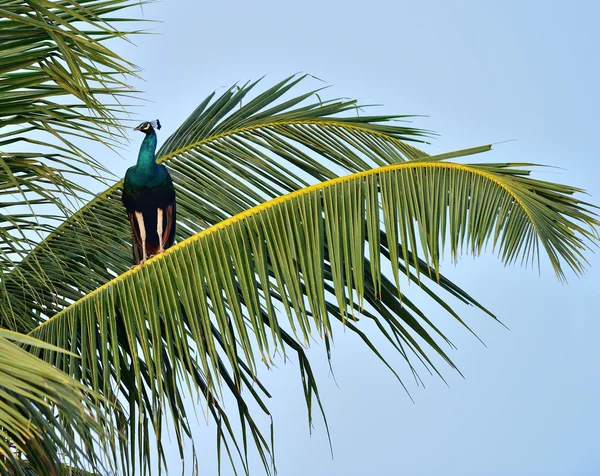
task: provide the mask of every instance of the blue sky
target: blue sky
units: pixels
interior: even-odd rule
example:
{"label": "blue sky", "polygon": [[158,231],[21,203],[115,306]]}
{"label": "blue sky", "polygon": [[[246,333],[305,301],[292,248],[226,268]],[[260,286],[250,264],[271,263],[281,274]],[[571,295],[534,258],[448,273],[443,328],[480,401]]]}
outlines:
{"label": "blue sky", "polygon": [[[600,206],[600,167],[597,141],[600,71],[597,50],[600,40],[598,3],[581,1],[568,8],[564,2],[400,1],[361,2],[331,0],[292,2],[258,1],[203,2],[166,0],[143,8],[145,17],[162,21],[152,27],[159,35],[134,38],[136,47],[121,47],[120,52],[142,67],[147,103],[140,112],[143,119],[161,118],[163,141],[207,94],[218,88],[265,75],[269,84],[297,72],[308,72],[332,84],[329,95],[359,98],[364,103],[383,104],[382,113],[423,114],[414,125],[436,131],[441,137],[425,150],[431,153],[514,139],[475,159],[498,162],[535,162],[561,167],[538,172],[537,177],[583,187],[592,196],[587,199]],[[331,376],[322,347],[311,350],[333,441],[334,457],[332,461],[324,427],[318,422],[310,437],[297,367],[291,363],[261,375],[273,395],[270,405],[275,421],[277,463],[280,475],[591,475],[600,473],[600,452],[598,448],[600,377],[597,337],[600,333],[600,258],[588,252],[591,267],[581,279],[568,272],[567,286],[555,278],[548,261],[543,259],[541,276],[536,270],[504,266],[492,254],[445,265],[443,271],[495,313],[510,328],[510,332],[474,309],[458,308],[486,346],[441,314],[438,322],[459,348],[449,352],[465,378],[448,369],[443,373],[448,383],[424,374],[426,390],[408,382],[414,404],[388,370],[351,333],[337,332],[333,357],[334,380]],[[214,431],[201,422],[196,429],[201,474],[216,474]],[[121,176],[137,155],[136,135],[124,159],[114,157],[113,170]],[[174,445],[169,470],[178,475],[179,461]],[[251,466],[260,474],[257,460]]]}

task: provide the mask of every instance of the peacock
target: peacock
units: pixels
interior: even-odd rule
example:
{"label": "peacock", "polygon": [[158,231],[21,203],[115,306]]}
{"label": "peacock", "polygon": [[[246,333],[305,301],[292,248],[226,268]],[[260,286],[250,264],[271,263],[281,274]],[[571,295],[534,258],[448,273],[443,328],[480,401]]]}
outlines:
{"label": "peacock", "polygon": [[161,125],[158,119],[154,121],[147,121],[142,123],[133,130],[144,132],[145,137],[141,145],[136,165],[129,168],[126,173],[123,186],[122,201],[127,211],[132,231],[133,253],[133,259],[134,265],[142,264],[149,258],[163,251],[173,245],[175,236],[176,222],[176,203],[174,186],[170,175],[166,167],[156,163],[155,154],[157,143],[156,129],[160,130]]}

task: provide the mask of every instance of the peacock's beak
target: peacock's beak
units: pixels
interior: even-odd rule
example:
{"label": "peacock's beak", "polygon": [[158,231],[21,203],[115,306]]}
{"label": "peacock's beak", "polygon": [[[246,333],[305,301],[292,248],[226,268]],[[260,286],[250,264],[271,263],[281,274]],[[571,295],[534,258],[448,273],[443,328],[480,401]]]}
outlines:
{"label": "peacock's beak", "polygon": [[141,125],[136,126],[133,130],[136,131],[140,131],[141,129]]}

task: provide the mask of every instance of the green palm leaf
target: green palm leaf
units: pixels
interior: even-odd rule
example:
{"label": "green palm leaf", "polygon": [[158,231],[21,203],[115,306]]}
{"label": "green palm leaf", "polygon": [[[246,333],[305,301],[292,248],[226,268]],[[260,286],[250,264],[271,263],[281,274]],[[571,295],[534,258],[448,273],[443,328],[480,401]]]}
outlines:
{"label": "green palm leaf", "polygon": [[[218,424],[219,438],[224,438],[219,390],[223,385],[237,397],[244,444],[238,448],[242,461],[247,452],[247,427],[266,465],[270,454],[269,445],[252,419],[241,392],[249,392],[258,405],[267,411],[255,386],[258,357],[270,366],[275,353],[297,352],[301,366],[308,408],[318,393],[303,348],[318,334],[328,348],[338,320],[370,343],[361,329],[360,316],[375,320],[383,334],[411,365],[410,353],[428,367],[434,368],[427,348],[452,364],[440,345],[445,339],[424,311],[418,308],[400,289],[402,274],[419,282],[419,270],[428,272],[436,283],[441,254],[448,247],[454,259],[462,250],[478,255],[489,243],[505,263],[537,258],[540,245],[561,277],[563,263],[580,272],[584,261],[582,253],[597,236],[598,223],[587,204],[574,198],[575,188],[528,178],[527,164],[457,164],[443,160],[490,150],[488,146],[381,167],[320,183],[257,206],[183,240],[164,253],[106,283],[41,324],[31,335],[53,344],[82,354],[82,360],[65,359],[61,354],[47,350],[43,356],[59,368],[86,381],[96,392],[107,392],[113,380],[130,400],[130,417],[152,410],[154,430],[160,433],[162,415],[160,408],[170,405],[178,436],[187,431],[186,418],[181,408],[176,375],[181,375],[190,393],[203,397]],[[434,297],[450,314],[459,319],[447,303]],[[380,270],[389,267],[395,286]],[[226,426],[235,448],[235,436],[227,420]],[[382,238],[402,246],[386,245],[382,253]],[[407,271],[411,263],[416,274]]]}
{"label": "green palm leaf", "polygon": [[[56,363],[106,395],[122,395],[128,403],[118,400],[110,417],[128,436],[118,442],[124,465],[133,470],[137,454],[140,465],[147,465],[153,430],[160,438],[165,411],[169,411],[180,447],[191,431],[182,403],[185,393],[200,393],[217,425],[218,436],[230,458],[247,455],[248,431],[267,467],[270,456],[269,443],[252,418],[248,398],[268,414],[264,399],[268,394],[257,379],[254,357],[260,355],[270,364],[270,351],[287,349],[297,354],[309,412],[318,393],[304,346],[313,331],[320,332],[329,352],[332,320],[342,321],[384,360],[352,317],[359,315],[371,320],[403,357],[418,379],[411,355],[437,372],[426,350],[427,346],[453,366],[435,337],[449,343],[426,314],[399,290],[399,274],[404,274],[458,321],[460,317],[439,294],[440,288],[461,301],[481,307],[470,296],[438,273],[439,243],[426,241],[425,254],[416,247],[418,232],[406,227],[404,236],[373,219],[381,198],[370,189],[367,202],[372,214],[356,231],[347,217],[334,227],[313,229],[323,241],[322,252],[309,257],[303,250],[311,235],[289,248],[295,241],[272,241],[269,249],[265,237],[240,242],[269,265],[263,268],[207,254],[211,267],[230,269],[228,277],[245,271],[221,292],[224,300],[211,301],[208,296],[219,291],[219,282],[205,284],[201,298],[208,299],[208,307],[198,304],[196,287],[206,276],[193,272],[172,276],[168,268],[160,268],[154,279],[168,282],[156,296],[123,284],[121,299],[128,299],[135,320],[112,301],[83,301],[89,315],[105,316],[85,321],[58,319],[42,326],[39,334],[52,340],[60,334],[63,343],[82,352],[81,366],[56,354]],[[284,96],[304,78],[290,78],[248,100],[255,83],[207,98],[163,146],[158,155],[171,169],[178,195],[179,241],[274,198],[344,174],[426,157],[424,153],[404,142],[408,139],[423,140],[424,132],[390,122],[403,116],[342,116],[357,109],[355,101],[323,101],[312,91],[286,100]],[[126,272],[131,262],[129,229],[120,201],[120,182],[99,196],[50,235],[5,280],[6,291],[0,301],[6,311],[4,324],[31,331],[44,321]],[[420,213],[419,231],[428,229],[426,223],[466,236],[455,215],[451,221],[426,213],[407,200],[408,213]],[[240,446],[234,426],[220,404],[220,384],[233,395],[238,406],[243,439]],[[549,252],[557,242],[556,256],[566,256],[569,264],[580,270],[580,246],[549,238]],[[468,210],[474,198],[469,181],[453,185],[452,192]],[[354,205],[352,216],[361,216],[360,200],[350,202],[346,186],[336,185],[341,200],[331,202],[333,207]],[[302,239],[306,209],[296,223],[269,216],[272,224],[294,230]],[[400,216],[391,214],[390,202],[381,201],[384,224],[401,223]],[[593,223],[584,205],[575,200],[565,216],[578,219],[573,212],[578,206],[584,223]],[[572,189],[550,184],[567,204]],[[214,244],[237,247],[238,233]],[[270,256],[281,253],[287,261],[279,267],[272,266]],[[504,246],[505,259],[521,256],[519,249]],[[278,307],[288,318],[288,324],[271,319]],[[345,238],[361,230],[369,240]],[[540,188],[535,193],[554,201],[553,194]],[[450,237],[453,252],[458,252],[460,239]],[[379,274],[392,260],[394,273]],[[442,195],[432,195],[443,209]],[[440,233],[437,240],[443,244],[447,232]],[[170,306],[153,315],[158,305]],[[203,311],[204,320],[198,320],[197,310]],[[464,153],[443,155],[446,160]],[[158,438],[159,456],[165,458]],[[222,316],[209,323],[208,316]],[[103,319],[111,311],[114,319]],[[293,248],[292,258],[284,253]],[[343,265],[350,258],[353,267]]]}
{"label": "green palm leaf", "polygon": [[99,409],[89,398],[90,390],[12,342],[60,352],[64,352],[32,338],[0,329],[0,473],[15,475],[37,474],[58,475],[65,474],[65,462],[69,461],[76,466],[88,465],[94,470],[102,470],[103,462],[96,457],[96,449],[104,442],[97,436],[103,434],[103,429],[93,416]]}
{"label": "green palm leaf", "polygon": [[[81,176],[97,176],[104,172],[102,166],[82,149],[81,139],[98,141],[114,148],[122,139],[120,120],[125,116],[124,109],[119,103],[134,92],[125,82],[137,69],[104,46],[106,40],[123,37],[125,33],[106,23],[133,20],[114,18],[112,14],[139,3],[122,0],[100,0],[62,1],[32,0],[24,1],[0,0],[0,202],[1,206],[0,221],[0,286],[5,294],[6,273],[20,274],[14,265],[21,260],[76,207],[80,199],[90,195],[73,180]],[[10,474],[66,474],[64,462],[69,459],[76,465],[88,463],[93,467],[101,468],[95,456],[94,434],[105,431],[87,412],[92,411],[101,417],[100,410],[87,401],[88,390],[2,338],[0,345],[0,413],[1,473],[10,468]],[[0,326],[20,327],[9,322],[12,310],[2,307],[0,311]],[[6,444],[25,455],[27,460],[16,459]]]}
{"label": "green palm leaf", "polygon": [[[413,136],[418,140],[424,132],[391,123],[392,116],[340,117],[342,113],[357,110],[355,101],[322,101],[312,91],[288,100],[280,99],[304,78],[289,78],[241,105],[255,84],[229,90],[218,98],[208,97],[165,144],[159,153],[161,159],[177,170],[172,170],[178,193],[179,240],[200,229],[263,201],[303,187],[310,181],[336,177],[336,169],[342,172],[354,171],[426,155],[401,140]],[[129,231],[120,202],[120,183],[87,206],[52,234],[8,276],[2,302],[6,312],[5,324],[21,329],[32,329],[42,320],[128,269],[131,257]],[[311,371],[301,346],[289,335],[283,338],[300,355],[301,372],[310,375]],[[140,378],[151,379],[151,375],[143,373],[145,363],[139,368],[130,368],[130,382]],[[466,294],[446,280],[441,286],[462,299],[471,300]],[[170,401],[180,401],[179,389],[170,381],[162,386],[170,390]],[[224,432],[232,431],[221,408],[216,414]],[[185,433],[187,426],[186,418],[174,412],[173,418]],[[188,370],[200,388],[207,386],[191,366]],[[130,349],[123,334],[118,341],[127,354]],[[240,412],[249,417],[244,401],[239,397]],[[314,390],[312,384],[307,387],[307,400]],[[321,153],[322,159],[315,159],[310,150]],[[229,389],[236,394],[236,388],[231,378]],[[162,371],[164,375],[171,375],[170,365]],[[133,434],[147,437],[147,433],[131,430]],[[381,245],[385,252],[385,235]],[[148,406],[146,411],[158,414]],[[247,381],[255,380],[251,373]],[[147,446],[147,439],[139,444]],[[314,97],[318,102],[307,102]]]}
{"label": "green palm leaf", "polygon": [[[344,100],[321,101],[313,90],[287,100],[284,95],[297,86],[304,77],[286,79],[244,103],[257,83],[232,88],[219,97],[209,96],[165,143],[158,153],[159,161],[167,163],[171,169],[178,196],[178,240],[185,239],[198,231],[265,201],[304,187],[313,182],[426,155],[405,142],[406,138],[421,141],[426,132],[392,122],[406,116],[340,116],[357,110],[356,101]],[[29,330],[49,316],[128,269],[131,263],[130,233],[120,201],[120,182],[92,201],[50,235],[6,280],[7,291],[0,302],[12,318],[7,324],[22,330]],[[6,302],[17,292],[19,299]]]}
{"label": "green palm leaf", "polygon": [[[88,193],[73,181],[74,176],[85,174],[98,176],[104,172],[103,166],[84,151],[80,142],[82,138],[101,142],[113,147],[122,139],[120,120],[126,115],[119,103],[134,92],[125,82],[137,70],[134,66],[116,55],[104,45],[106,40],[124,37],[125,33],[109,25],[108,21],[120,21],[112,14],[139,3],[126,0],[90,0],[55,2],[44,0],[15,1],[0,0],[0,41],[2,52],[0,67],[0,196],[3,206],[0,224],[5,232],[0,237],[0,265],[4,270],[11,267],[48,233],[48,223],[57,223],[56,206],[63,218],[79,197],[89,198]],[[40,213],[40,208],[52,209],[53,213]]]}

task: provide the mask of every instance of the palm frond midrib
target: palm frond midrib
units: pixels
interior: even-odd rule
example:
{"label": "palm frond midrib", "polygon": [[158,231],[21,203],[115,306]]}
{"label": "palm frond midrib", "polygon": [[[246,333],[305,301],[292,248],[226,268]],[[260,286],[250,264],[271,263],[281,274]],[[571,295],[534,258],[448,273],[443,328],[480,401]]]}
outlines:
{"label": "palm frond midrib", "polygon": [[[528,218],[538,238],[540,238],[539,231],[536,226],[537,220],[533,216],[530,210],[519,195],[522,185],[518,182],[509,179],[501,173],[491,173],[484,168],[456,163],[439,161],[446,156],[442,154],[441,156],[434,156],[423,159],[364,171],[348,176],[339,177],[304,188],[260,204],[234,216],[228,218],[204,230],[185,240],[178,243],[163,253],[148,260],[147,265],[151,264],[154,260],[161,260],[193,242],[203,239],[212,234],[255,216],[259,215],[264,211],[280,206],[297,198],[357,180],[362,180],[370,176],[376,176],[397,170],[422,169],[439,169],[458,170],[485,178],[504,190],[519,206]],[[108,287],[125,280],[143,269],[139,267],[134,267],[83,297],[82,302],[101,292]],[[489,150],[491,146],[484,146],[463,151],[464,156]],[[60,313],[40,325],[44,326],[60,315]],[[590,239],[593,235],[588,231],[583,237]],[[484,242],[479,242],[479,246],[483,246]]]}
{"label": "palm frond midrib", "polygon": [[[262,129],[267,129],[282,126],[298,124],[307,125],[328,125],[350,129],[360,130],[368,134],[372,134],[387,140],[396,141],[400,143],[404,146],[408,146],[402,140],[395,137],[379,133],[368,128],[342,122],[338,120],[331,120],[326,118],[305,120],[295,119],[290,121],[284,118],[279,121],[270,120],[265,122],[221,132],[213,136],[209,136],[200,140],[180,148],[166,155],[162,155],[160,149],[157,155],[157,163],[164,163],[188,151],[230,136],[243,135],[244,133]],[[31,252],[21,263],[24,267],[34,255],[40,252],[46,246],[51,246],[53,240],[61,234],[64,230],[70,226],[71,220],[78,220],[88,212],[92,211],[97,204],[111,197],[117,199],[124,180],[120,180],[86,204],[69,219],[62,224]]]}

